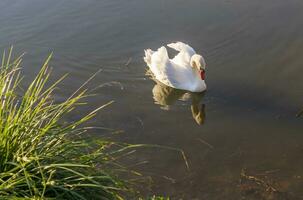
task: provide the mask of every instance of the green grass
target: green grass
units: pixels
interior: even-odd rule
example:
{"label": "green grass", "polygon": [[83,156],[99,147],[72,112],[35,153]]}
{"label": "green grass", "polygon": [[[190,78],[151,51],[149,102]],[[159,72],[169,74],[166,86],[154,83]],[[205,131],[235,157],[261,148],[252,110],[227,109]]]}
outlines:
{"label": "green grass", "polygon": [[64,117],[82,104],[87,92],[82,86],[63,102],[55,102],[54,97],[54,92],[64,77],[46,88],[50,76],[49,65],[50,55],[46,60],[38,74],[27,88],[21,88],[22,79],[21,70],[22,56],[12,60],[12,50],[7,54],[3,54],[0,71],[0,195],[0,199],[122,199],[120,194],[128,190],[123,182],[116,177],[114,169],[120,167],[115,162],[115,157],[131,148],[130,146],[121,146],[108,141],[98,140],[86,140],[84,134],[86,130],[82,124],[96,115],[106,104],[88,113],[76,122],[65,122]]}
{"label": "green grass", "polygon": [[[146,185],[144,176],[121,165],[119,159],[123,159],[133,153],[140,147],[160,148],[180,152],[185,162],[185,167],[189,168],[184,152],[176,148],[156,145],[136,144],[132,145],[117,143],[100,138],[92,138],[85,134],[91,127],[85,128],[85,123],[95,116],[97,112],[112,102],[103,105],[85,114],[76,121],[66,121],[66,116],[73,114],[76,108],[85,104],[85,98],[88,97],[86,85],[95,75],[94,75],[66,99],[59,102],[54,99],[54,93],[65,76],[51,84],[49,80],[50,76],[49,63],[51,54],[46,60],[38,73],[28,87],[22,87],[22,79],[21,68],[23,55],[13,59],[11,48],[8,54],[4,53],[0,63],[0,200],[45,199],[99,199],[103,200],[122,199],[131,197],[139,199],[140,194],[135,189],[137,181]],[[169,200],[169,198],[153,196],[145,199],[158,200]]]}

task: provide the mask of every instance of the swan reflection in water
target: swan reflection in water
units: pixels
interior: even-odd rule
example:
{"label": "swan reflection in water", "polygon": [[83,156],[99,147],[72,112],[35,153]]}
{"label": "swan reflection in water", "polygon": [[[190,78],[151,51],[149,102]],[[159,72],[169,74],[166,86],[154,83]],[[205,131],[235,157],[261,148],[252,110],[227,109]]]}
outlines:
{"label": "swan reflection in water", "polygon": [[204,104],[200,105],[200,103],[204,95],[204,91],[203,93],[193,93],[183,90],[172,88],[161,83],[157,81],[152,91],[154,100],[156,104],[162,105],[161,109],[169,110],[171,105],[175,104],[177,100],[186,101],[191,101],[191,109],[192,115],[197,124],[201,125],[204,124],[205,120],[205,106]]}

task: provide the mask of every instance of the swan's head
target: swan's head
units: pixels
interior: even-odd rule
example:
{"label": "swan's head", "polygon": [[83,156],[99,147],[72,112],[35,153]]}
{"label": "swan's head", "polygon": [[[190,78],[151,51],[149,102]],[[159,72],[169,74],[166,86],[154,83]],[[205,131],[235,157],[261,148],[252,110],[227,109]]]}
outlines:
{"label": "swan's head", "polygon": [[191,57],[190,64],[194,69],[197,69],[200,75],[202,80],[205,80],[205,74],[206,64],[204,59],[201,55],[197,54],[195,54]]}

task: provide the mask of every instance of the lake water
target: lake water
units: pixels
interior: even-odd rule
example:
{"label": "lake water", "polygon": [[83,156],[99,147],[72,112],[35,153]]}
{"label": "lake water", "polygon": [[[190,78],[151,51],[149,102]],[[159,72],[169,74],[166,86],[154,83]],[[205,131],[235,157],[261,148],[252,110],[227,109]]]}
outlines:
{"label": "lake water", "polygon": [[[100,69],[103,69],[89,85],[98,95],[89,99],[89,107],[93,108],[112,100],[116,101],[104,110],[90,123],[95,126],[100,126],[124,131],[113,137],[122,142],[156,144],[184,149],[191,169],[187,170],[181,155],[177,152],[161,149],[143,149],[135,158],[137,162],[148,160],[148,164],[141,165],[137,168],[153,178],[154,185],[144,189],[144,195],[156,194],[169,195],[173,199],[259,199],[280,198],[303,199],[303,131],[303,119],[295,117],[303,106],[303,11],[303,0],[157,0],[0,0],[0,47],[1,51],[11,45],[15,45],[15,52],[26,52],[24,64],[25,81],[30,79],[50,52],[54,52],[52,63],[55,79],[66,73],[71,74],[61,87],[58,98],[64,98]],[[143,48],[155,48],[178,39],[190,44],[205,57],[207,64],[206,80],[209,90],[202,95],[187,94],[157,85],[146,74],[147,68],[143,60]],[[256,189],[258,180],[248,180],[251,184],[240,182],[242,170],[248,175],[256,177],[264,182],[258,184],[271,185],[279,191],[272,194]],[[105,131],[95,131],[96,136],[103,135]]]}

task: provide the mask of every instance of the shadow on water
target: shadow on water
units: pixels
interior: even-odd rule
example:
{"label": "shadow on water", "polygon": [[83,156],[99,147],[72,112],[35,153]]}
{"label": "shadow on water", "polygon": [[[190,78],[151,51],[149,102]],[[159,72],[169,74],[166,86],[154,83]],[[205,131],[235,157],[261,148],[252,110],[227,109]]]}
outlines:
{"label": "shadow on water", "polygon": [[154,100],[156,104],[160,105],[163,110],[170,110],[170,107],[176,103],[178,101],[191,101],[191,110],[193,119],[195,120],[197,124],[201,125],[205,123],[205,104],[201,104],[201,102],[205,94],[205,92],[201,93],[194,93],[169,87],[157,81],[155,86],[153,87],[152,91]]}

